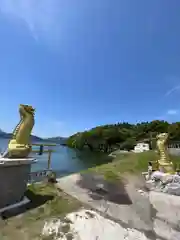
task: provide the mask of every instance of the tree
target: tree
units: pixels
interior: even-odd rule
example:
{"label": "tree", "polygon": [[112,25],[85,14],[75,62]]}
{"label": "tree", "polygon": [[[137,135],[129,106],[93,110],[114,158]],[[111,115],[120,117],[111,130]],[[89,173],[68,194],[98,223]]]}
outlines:
{"label": "tree", "polygon": [[90,130],[75,134],[71,136],[67,139],[67,146],[83,149],[87,145],[91,150],[95,151],[95,150],[107,152],[111,151],[115,147],[116,149],[118,145],[122,147],[120,148],[133,149],[137,141],[145,141],[151,144],[153,149],[155,145],[155,139],[157,134],[163,132],[170,132],[170,140],[175,141],[180,140],[180,122],[173,123],[171,124],[166,121],[154,120],[150,122],[144,122],[136,124],[130,124],[126,122],[113,124],[107,124],[102,126],[98,126]]}
{"label": "tree", "polygon": [[128,139],[121,144],[120,147],[122,150],[127,150],[128,151],[133,150],[135,145],[136,145],[136,140],[132,138],[130,138]]}

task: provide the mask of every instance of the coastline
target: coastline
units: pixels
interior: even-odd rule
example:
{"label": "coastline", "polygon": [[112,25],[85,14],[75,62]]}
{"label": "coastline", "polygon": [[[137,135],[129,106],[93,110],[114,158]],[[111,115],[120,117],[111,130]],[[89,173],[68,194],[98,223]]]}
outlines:
{"label": "coastline", "polygon": [[[1,225],[2,233],[6,236],[11,236],[19,233],[19,239],[23,239],[24,235],[24,231],[18,231],[17,223],[22,230],[26,228],[26,233],[30,237],[26,239],[33,239],[32,236],[38,236],[41,234],[46,237],[52,237],[50,229],[60,229],[57,234],[68,234],[76,238],[75,232],[78,232],[79,236],[84,236],[84,227],[86,224],[86,239],[88,240],[89,234],[93,231],[94,237],[98,236],[100,239],[104,239],[103,231],[105,224],[107,229],[111,229],[114,234],[110,236],[112,240],[116,240],[125,236],[129,240],[135,239],[138,235],[138,239],[145,240],[155,239],[154,236],[164,237],[164,229],[167,229],[166,234],[171,240],[176,235],[180,234],[177,230],[177,227],[180,215],[180,206],[179,197],[175,196],[169,196],[165,199],[163,193],[144,192],[144,180],[139,171],[131,171],[134,166],[135,162],[141,161],[145,162],[140,169],[145,166],[149,158],[155,156],[155,152],[150,151],[146,153],[137,154],[133,153],[125,154],[121,152],[116,152],[116,157],[111,163],[105,164],[91,168],[83,172],[69,175],[61,178],[57,178],[57,183],[53,184],[49,184],[45,181],[38,183],[28,185],[27,197],[31,199],[33,208],[27,211],[27,207],[23,214],[6,221],[6,225]],[[109,188],[103,187],[104,180],[108,184]],[[159,219],[158,216],[164,214],[163,218],[166,222]],[[168,208],[174,213],[169,216]],[[97,230],[97,218],[100,221]],[[112,192],[112,195],[106,196]],[[126,158],[122,159],[123,155]],[[114,228],[109,227],[114,225]]]}

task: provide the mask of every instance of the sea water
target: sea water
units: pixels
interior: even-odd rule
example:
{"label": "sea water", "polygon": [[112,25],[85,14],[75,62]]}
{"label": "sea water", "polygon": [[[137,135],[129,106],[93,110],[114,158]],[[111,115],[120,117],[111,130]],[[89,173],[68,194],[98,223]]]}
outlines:
{"label": "sea water", "polygon": [[[68,175],[72,173],[78,172],[85,169],[110,161],[110,159],[107,155],[100,153],[95,153],[88,151],[84,151],[82,152],[77,150],[71,149],[65,146],[58,145],[56,146],[50,147],[53,151],[51,155],[51,169],[56,172],[57,176],[63,176]],[[30,155],[37,159],[37,163],[32,164],[32,172],[37,171],[42,171],[47,169],[48,165],[48,154],[44,153],[44,154],[40,156],[37,154]],[[6,150],[8,143],[9,139],[4,139],[0,138],[0,151],[2,151]],[[33,146],[34,151],[39,149],[39,148],[35,146]],[[38,142],[38,144],[47,144],[47,142]],[[45,147],[45,151],[48,148],[48,147]]]}

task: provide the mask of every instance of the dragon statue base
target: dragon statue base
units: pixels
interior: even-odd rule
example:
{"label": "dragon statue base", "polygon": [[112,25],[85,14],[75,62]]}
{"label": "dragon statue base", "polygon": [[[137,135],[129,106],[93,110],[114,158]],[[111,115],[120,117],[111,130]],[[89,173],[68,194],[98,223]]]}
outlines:
{"label": "dragon statue base", "polygon": [[174,174],[175,172],[173,168],[173,163],[172,162],[168,163],[161,162],[160,160],[158,161],[159,165],[159,169],[160,171],[165,173]]}
{"label": "dragon statue base", "polygon": [[26,158],[30,153],[32,149],[32,147],[27,145],[27,146],[22,144],[18,144],[12,140],[13,141],[9,143],[8,146],[8,158]]}
{"label": "dragon statue base", "polygon": [[175,172],[173,167],[173,163],[170,160],[169,155],[167,149],[167,145],[168,133],[161,133],[157,135],[157,148],[159,153],[160,159],[158,160],[159,168],[160,171],[166,173],[170,174],[174,174]]}

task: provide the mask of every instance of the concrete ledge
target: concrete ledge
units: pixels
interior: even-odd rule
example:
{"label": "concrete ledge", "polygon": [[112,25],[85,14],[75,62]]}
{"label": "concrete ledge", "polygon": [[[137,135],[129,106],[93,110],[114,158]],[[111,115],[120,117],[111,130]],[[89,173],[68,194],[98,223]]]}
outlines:
{"label": "concrete ledge", "polygon": [[1,158],[0,161],[1,161],[0,168],[0,192],[1,190],[0,197],[0,208],[4,208],[8,206],[10,206],[17,203],[21,201],[27,188],[27,183],[29,179],[29,175],[31,171],[31,164],[35,162],[35,158],[17,159],[9,159]]}
{"label": "concrete ledge", "polygon": [[15,159],[5,158],[0,158],[0,167],[13,166],[17,165],[32,164],[37,162],[38,161],[34,158]]}
{"label": "concrete ledge", "polygon": [[19,202],[8,206],[0,209],[0,214],[5,211],[11,210],[22,206],[23,205],[24,205],[30,202],[30,200],[26,197],[25,196],[23,200]]}

